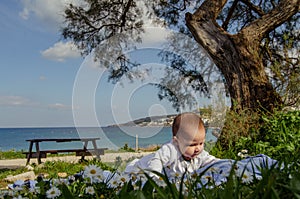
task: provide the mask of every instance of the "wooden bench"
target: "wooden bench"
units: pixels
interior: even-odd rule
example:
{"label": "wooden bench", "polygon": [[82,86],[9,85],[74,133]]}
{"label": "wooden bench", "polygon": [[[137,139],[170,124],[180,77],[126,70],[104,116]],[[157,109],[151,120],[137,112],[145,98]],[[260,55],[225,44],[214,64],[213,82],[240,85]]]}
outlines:
{"label": "wooden bench", "polygon": [[[107,148],[98,148],[96,142],[99,138],[81,138],[83,139],[76,138],[52,139],[54,138],[51,139],[35,139],[25,140],[30,142],[29,148],[29,152],[24,152],[22,153],[26,155],[27,161],[26,165],[29,164],[31,158],[37,158],[39,165],[41,162],[41,158],[46,158],[48,153],[49,154],[68,153],[72,153],[74,152],[76,156],[81,156],[81,160],[84,160],[85,155],[86,156],[91,156],[95,155],[99,159],[100,159],[100,155],[104,155],[104,150],[107,150]],[[81,141],[84,143],[83,148],[79,149],[60,149],[40,150],[39,143],[42,142],[72,142],[74,141]],[[93,149],[89,149],[87,148],[88,144],[88,142],[92,142],[92,144],[94,148]],[[32,151],[34,143],[37,151]]]}
{"label": "wooden bench", "polygon": [[[95,151],[94,149],[86,149],[88,150],[80,149],[72,149],[54,150],[40,150],[40,154],[41,158],[46,158],[47,156],[47,154],[51,154],[66,153],[70,153],[75,152],[76,156],[87,156],[100,155],[104,155],[104,151],[108,149],[109,148],[99,148]],[[31,152],[31,155],[30,158],[36,158],[38,157],[38,153],[36,152]],[[22,153],[26,155],[26,157],[27,159],[30,153],[30,152],[24,152]]]}

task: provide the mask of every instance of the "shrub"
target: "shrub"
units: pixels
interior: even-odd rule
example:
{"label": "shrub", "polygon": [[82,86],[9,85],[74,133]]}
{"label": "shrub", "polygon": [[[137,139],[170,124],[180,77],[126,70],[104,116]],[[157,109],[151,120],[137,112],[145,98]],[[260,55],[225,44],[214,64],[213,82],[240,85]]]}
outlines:
{"label": "shrub", "polygon": [[129,147],[127,143],[125,143],[123,147],[120,148],[121,151],[130,152],[134,152],[135,150],[133,148]]}
{"label": "shrub", "polygon": [[265,154],[275,159],[281,160],[290,159],[296,157],[300,152],[300,111],[290,111],[288,112],[276,112],[270,115],[262,115],[260,119],[262,121],[260,125],[257,129],[253,128],[248,128],[248,132],[243,135],[238,134],[227,150],[224,150],[224,148],[219,142],[212,151],[213,154],[220,157],[233,158],[238,158],[237,154],[243,150],[248,150],[248,155]]}
{"label": "shrub", "polygon": [[278,159],[285,159],[286,157],[290,158],[290,156],[294,156],[299,154],[300,136],[300,111],[292,111],[288,112],[277,112],[270,116],[263,116],[264,125],[259,129],[258,136],[254,139],[253,150],[255,153],[259,153],[263,152],[268,155]]}
{"label": "shrub", "polygon": [[259,123],[260,118],[259,113],[251,111],[252,110],[243,110],[238,113],[234,111],[230,110],[226,115],[225,125],[224,126],[221,133],[217,144],[222,147],[223,150],[230,150],[230,148],[234,147],[236,143],[241,138],[239,137],[244,137],[249,135],[255,130],[253,129],[258,129],[260,125],[260,121]]}

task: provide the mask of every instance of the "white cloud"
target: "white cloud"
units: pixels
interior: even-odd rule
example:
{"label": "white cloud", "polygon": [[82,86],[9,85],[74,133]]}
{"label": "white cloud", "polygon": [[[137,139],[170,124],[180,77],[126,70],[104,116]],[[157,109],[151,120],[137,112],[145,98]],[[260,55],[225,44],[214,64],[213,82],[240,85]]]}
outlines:
{"label": "white cloud", "polygon": [[[65,6],[71,3],[75,5],[83,5],[85,2],[78,0],[22,0],[23,10],[18,14],[25,20],[38,19],[44,27],[49,27],[57,32],[62,25],[63,27],[64,17],[64,12]],[[143,39],[143,43],[138,45],[139,48],[144,46],[151,47],[161,47],[162,43],[166,40],[169,30],[165,28],[159,27],[157,25],[153,25],[146,17],[144,17],[145,27],[146,32],[142,35]],[[48,59],[59,61],[64,61],[65,58],[70,58],[79,57],[79,52],[73,49],[73,44],[69,43],[65,43],[59,42],[52,47],[42,52],[42,55]]]}
{"label": "white cloud", "polygon": [[67,105],[60,103],[56,103],[54,104],[50,104],[47,106],[49,109],[60,110],[77,110],[80,108],[78,107],[72,107],[71,105]]}
{"label": "white cloud", "polygon": [[25,98],[21,96],[0,96],[0,106],[6,106],[10,107],[21,106],[32,106],[36,104],[36,103],[33,102],[29,99]]}
{"label": "white cloud", "polygon": [[0,96],[0,107],[38,107],[43,109],[45,108],[57,110],[66,110],[79,109],[79,107],[73,107],[73,109],[71,105],[66,105],[61,103],[57,103],[46,105],[42,105],[39,103],[35,102],[30,99],[20,96],[16,96],[10,95],[12,96]]}
{"label": "white cloud", "polygon": [[62,42],[57,42],[59,43],[55,43],[54,46],[51,47],[41,52],[42,56],[46,58],[47,59],[58,61],[62,62],[63,61],[68,58],[76,58],[80,57],[80,52],[74,44],[75,43],[69,42],[64,43]]}
{"label": "white cloud", "polygon": [[51,27],[56,29],[61,25],[63,21],[64,11],[65,6],[71,3],[76,5],[79,1],[75,0],[22,0],[23,8],[23,9],[19,14],[23,19],[28,20],[32,17],[35,17],[48,27],[50,26]]}
{"label": "white cloud", "polygon": [[[73,109],[72,106],[63,104],[61,103],[54,103],[56,104],[52,104],[48,105],[49,110],[50,109],[59,110],[72,110]],[[78,109],[76,106],[74,109]]]}
{"label": "white cloud", "polygon": [[161,48],[163,44],[167,41],[167,37],[168,37],[171,31],[165,28],[157,26],[150,26],[150,25],[145,27],[145,33],[141,35],[143,40],[142,44],[137,45],[141,47],[143,47],[144,46],[157,48]]}
{"label": "white cloud", "polygon": [[42,74],[39,78],[39,80],[45,80],[48,79],[44,76]]}

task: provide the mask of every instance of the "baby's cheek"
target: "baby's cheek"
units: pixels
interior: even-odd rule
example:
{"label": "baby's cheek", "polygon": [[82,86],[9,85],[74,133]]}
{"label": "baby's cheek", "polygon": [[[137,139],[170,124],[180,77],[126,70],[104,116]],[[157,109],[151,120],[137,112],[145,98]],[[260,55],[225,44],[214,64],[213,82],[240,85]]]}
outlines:
{"label": "baby's cheek", "polygon": [[194,147],[187,147],[185,153],[185,154],[189,156],[193,154],[195,150]]}
{"label": "baby's cheek", "polygon": [[201,149],[202,152],[204,149],[204,145],[202,145],[200,149]]}
{"label": "baby's cheek", "polygon": [[183,145],[180,145],[179,148],[181,153],[184,154],[185,154],[185,153],[187,149],[187,147]]}

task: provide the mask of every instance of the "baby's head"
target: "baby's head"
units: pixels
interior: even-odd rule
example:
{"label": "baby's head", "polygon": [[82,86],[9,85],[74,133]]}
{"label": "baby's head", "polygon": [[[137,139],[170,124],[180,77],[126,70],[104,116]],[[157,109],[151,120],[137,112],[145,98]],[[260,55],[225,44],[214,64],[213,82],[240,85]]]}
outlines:
{"label": "baby's head", "polygon": [[204,149],[205,135],[205,129],[204,124],[202,120],[197,114],[193,113],[182,113],[175,117],[172,128],[173,137],[173,141],[175,145],[177,145],[180,151],[185,159],[189,160],[195,157],[200,154],[203,150]]}

